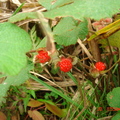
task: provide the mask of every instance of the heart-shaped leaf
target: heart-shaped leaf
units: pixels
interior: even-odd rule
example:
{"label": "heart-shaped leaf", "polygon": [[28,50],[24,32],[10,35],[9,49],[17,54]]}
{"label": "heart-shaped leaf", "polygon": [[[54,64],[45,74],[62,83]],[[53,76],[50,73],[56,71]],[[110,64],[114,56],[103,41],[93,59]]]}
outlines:
{"label": "heart-shaped leaf", "polygon": [[32,45],[29,35],[22,29],[16,25],[8,22],[4,22],[6,23],[0,23],[0,72],[6,73],[8,75],[15,75],[19,73],[21,69],[25,67],[27,63],[27,61],[25,53],[31,49]]}

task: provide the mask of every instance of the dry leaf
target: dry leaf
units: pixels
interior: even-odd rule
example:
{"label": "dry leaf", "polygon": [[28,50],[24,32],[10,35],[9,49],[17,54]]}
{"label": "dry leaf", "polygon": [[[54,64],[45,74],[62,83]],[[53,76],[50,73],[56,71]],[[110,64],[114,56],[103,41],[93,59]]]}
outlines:
{"label": "dry leaf", "polygon": [[40,102],[36,100],[33,100],[29,101],[29,102],[27,106],[34,107],[38,107],[44,104],[43,102]]}
{"label": "dry leaf", "polygon": [[54,104],[54,105],[47,103],[45,103],[45,105],[50,112],[51,110],[51,112],[59,117],[64,117],[66,114],[65,110],[61,109]]}
{"label": "dry leaf", "polygon": [[32,110],[28,110],[28,113],[29,117],[30,117],[34,120],[45,120],[42,114],[39,112],[35,110],[31,111]]}
{"label": "dry leaf", "polygon": [[7,118],[3,112],[0,112],[0,120],[7,120]]}

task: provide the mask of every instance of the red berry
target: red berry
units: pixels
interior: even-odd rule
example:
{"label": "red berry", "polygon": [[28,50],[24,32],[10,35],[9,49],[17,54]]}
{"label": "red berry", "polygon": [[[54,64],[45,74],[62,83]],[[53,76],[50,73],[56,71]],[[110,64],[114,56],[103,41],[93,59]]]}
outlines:
{"label": "red berry", "polygon": [[40,63],[44,63],[49,61],[50,60],[50,56],[49,56],[47,51],[43,50],[38,51],[38,53],[40,54],[36,55],[36,57],[39,61]]}
{"label": "red berry", "polygon": [[95,66],[97,70],[102,71],[106,69],[106,64],[102,62],[99,62],[95,63]]}
{"label": "red berry", "polygon": [[72,67],[72,63],[71,59],[67,58],[62,58],[61,61],[58,62],[58,66],[59,66],[61,71],[65,72],[69,72],[70,71]]}

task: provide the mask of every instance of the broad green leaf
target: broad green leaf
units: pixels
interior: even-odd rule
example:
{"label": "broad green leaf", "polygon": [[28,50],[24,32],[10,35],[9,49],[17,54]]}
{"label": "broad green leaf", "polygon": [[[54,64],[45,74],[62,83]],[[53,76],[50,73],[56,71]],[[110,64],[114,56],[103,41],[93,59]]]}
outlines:
{"label": "broad green leaf", "polygon": [[10,86],[13,85],[19,85],[23,83],[27,80],[29,79],[28,74],[28,73],[32,68],[33,70],[33,66],[32,65],[28,65],[26,68],[22,69],[20,73],[18,75],[14,76],[7,77],[7,79],[1,84],[0,85],[0,91],[1,89],[0,96],[0,107],[3,101],[4,102],[5,102],[5,98],[4,98],[6,94],[9,89]]}
{"label": "broad green leaf", "polygon": [[86,36],[88,33],[87,23],[86,19],[84,22],[77,23],[79,22],[75,20],[71,17],[66,17],[62,19],[54,29],[53,31],[54,33],[54,37],[56,42],[61,45],[67,46],[73,44],[75,44],[76,43],[78,38],[82,39],[83,40]]}
{"label": "broad green leaf", "polygon": [[120,120],[120,112],[119,112],[110,120]]}
{"label": "broad green leaf", "polygon": [[107,94],[107,99],[109,106],[113,107],[120,108],[120,87],[116,87],[118,88],[115,88],[110,92]]}
{"label": "broad green leaf", "polygon": [[74,2],[76,0],[58,0],[52,5],[51,9],[52,9],[66,5],[67,5]]}
{"label": "broad green leaf", "polygon": [[26,12],[24,13],[20,13],[13,16],[8,19],[9,22],[14,23],[22,20],[29,19],[35,19],[39,17],[37,16],[36,12]]}
{"label": "broad green leaf", "polygon": [[7,22],[3,23],[0,23],[0,72],[4,73],[8,75],[15,75],[19,73],[21,69],[25,67],[27,63],[27,61],[25,53],[30,50],[32,46],[31,41],[29,35],[25,31],[14,24]]}
{"label": "broad green leaf", "polygon": [[33,64],[29,64],[24,68],[20,70],[22,71],[18,72],[20,73],[15,76],[11,76],[7,78],[3,84],[5,83],[11,85],[20,85],[24,83],[25,81],[29,79],[28,75],[29,71],[33,69]]}
{"label": "broad green leaf", "polygon": [[38,3],[45,7],[47,10],[50,10],[52,6],[52,1],[54,0],[39,0]]}
{"label": "broad green leaf", "polygon": [[112,15],[118,12],[119,12],[120,5],[120,1],[116,0],[74,0],[74,2],[68,5],[65,5],[65,6],[50,10],[48,12],[44,12],[45,17],[53,19],[56,17],[61,16],[59,17],[63,16],[62,17],[68,16],[72,16],[76,19],[84,20],[84,18],[90,18],[98,20],[102,18],[111,17],[112,17]]}
{"label": "broad green leaf", "polygon": [[33,110],[28,110],[28,115],[34,120],[45,120],[42,114],[39,112],[35,110],[31,111]]}

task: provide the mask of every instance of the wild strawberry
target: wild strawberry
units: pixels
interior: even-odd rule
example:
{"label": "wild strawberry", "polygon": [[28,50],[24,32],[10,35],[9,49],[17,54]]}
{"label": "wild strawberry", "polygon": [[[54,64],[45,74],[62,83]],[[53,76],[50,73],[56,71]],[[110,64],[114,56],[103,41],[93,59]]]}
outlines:
{"label": "wild strawberry", "polygon": [[95,66],[97,70],[102,71],[106,69],[106,64],[102,62],[99,62],[95,63]]}
{"label": "wild strawberry", "polygon": [[36,55],[36,58],[40,63],[44,63],[50,61],[51,58],[50,57],[48,54],[48,52],[44,50],[40,50],[39,52],[38,50],[38,55]]}
{"label": "wild strawberry", "polygon": [[58,62],[58,66],[59,66],[61,71],[65,72],[69,72],[72,68],[72,63],[71,59],[67,58],[60,58],[62,59]]}

